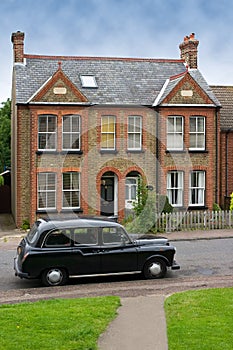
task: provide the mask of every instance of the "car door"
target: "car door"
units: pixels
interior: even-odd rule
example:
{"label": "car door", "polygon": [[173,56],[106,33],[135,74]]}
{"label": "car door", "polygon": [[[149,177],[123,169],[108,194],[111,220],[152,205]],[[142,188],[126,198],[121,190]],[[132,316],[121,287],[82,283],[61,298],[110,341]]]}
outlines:
{"label": "car door", "polygon": [[101,269],[102,273],[116,273],[136,271],[137,269],[137,251],[133,243],[129,239],[122,228],[118,227],[103,227],[101,230],[101,246],[100,250],[101,264]]}
{"label": "car door", "polygon": [[100,252],[100,247],[98,243],[98,228],[94,227],[80,227],[74,229],[73,236],[74,245],[73,249],[72,258],[72,262],[71,275],[84,275],[99,274],[101,271],[100,257],[99,250]]}

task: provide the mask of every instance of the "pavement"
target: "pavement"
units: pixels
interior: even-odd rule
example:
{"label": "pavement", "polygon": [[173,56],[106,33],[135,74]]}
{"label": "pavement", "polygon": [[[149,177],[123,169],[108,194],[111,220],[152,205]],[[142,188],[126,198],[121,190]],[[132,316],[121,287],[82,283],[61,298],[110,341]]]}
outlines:
{"label": "pavement", "polygon": [[[164,309],[164,301],[168,295],[152,295],[129,298],[121,298],[121,306],[118,310],[118,315],[109,326],[99,339],[98,345],[100,350],[148,350],[168,350],[166,327],[166,321]],[[26,233],[21,230],[16,228],[11,215],[7,214],[0,214],[0,250],[8,249],[16,249],[18,243]],[[211,239],[233,238],[233,229],[219,229],[216,230],[176,231],[162,235],[172,241]]]}

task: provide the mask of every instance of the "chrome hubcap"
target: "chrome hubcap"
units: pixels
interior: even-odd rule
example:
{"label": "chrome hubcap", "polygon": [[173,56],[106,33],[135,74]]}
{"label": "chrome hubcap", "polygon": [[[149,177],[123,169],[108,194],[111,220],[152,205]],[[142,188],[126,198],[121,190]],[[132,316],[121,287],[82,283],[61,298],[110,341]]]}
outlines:
{"label": "chrome hubcap", "polygon": [[159,274],[160,272],[161,274],[161,267],[159,263],[152,263],[150,267],[149,266],[149,270],[151,274],[151,275],[155,276]]}
{"label": "chrome hubcap", "polygon": [[62,274],[60,270],[50,270],[47,275],[48,282],[51,284],[56,284],[60,282],[62,278]]}

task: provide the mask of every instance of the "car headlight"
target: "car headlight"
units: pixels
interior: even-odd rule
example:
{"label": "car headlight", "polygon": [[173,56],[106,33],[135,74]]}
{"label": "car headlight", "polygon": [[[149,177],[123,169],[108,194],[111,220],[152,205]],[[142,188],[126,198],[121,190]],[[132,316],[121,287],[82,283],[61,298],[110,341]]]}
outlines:
{"label": "car headlight", "polygon": [[22,252],[22,248],[23,247],[19,246],[17,248],[17,253],[19,256]]}

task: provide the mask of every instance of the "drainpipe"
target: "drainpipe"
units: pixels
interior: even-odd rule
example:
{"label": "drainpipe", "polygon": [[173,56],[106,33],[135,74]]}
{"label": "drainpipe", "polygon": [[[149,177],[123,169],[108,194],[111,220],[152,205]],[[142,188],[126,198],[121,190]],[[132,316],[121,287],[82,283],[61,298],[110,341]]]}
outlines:
{"label": "drainpipe", "polygon": [[225,167],[226,171],[225,172],[225,198],[227,197],[228,193],[228,136],[229,134],[233,129],[232,127],[228,129],[226,133],[226,139],[225,137],[226,146],[226,150]]}
{"label": "drainpipe", "polygon": [[218,109],[216,109],[215,112],[215,125],[216,141],[216,156],[215,171],[216,175],[215,192],[215,203],[218,203],[218,170],[219,166],[218,165]]}
{"label": "drainpipe", "polygon": [[156,188],[156,192],[158,195],[159,191],[159,168],[158,164],[159,156],[159,123],[159,112],[156,110],[155,109],[156,115],[156,165],[155,163],[156,169],[156,182],[155,186]]}

